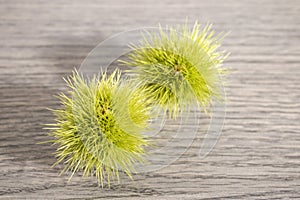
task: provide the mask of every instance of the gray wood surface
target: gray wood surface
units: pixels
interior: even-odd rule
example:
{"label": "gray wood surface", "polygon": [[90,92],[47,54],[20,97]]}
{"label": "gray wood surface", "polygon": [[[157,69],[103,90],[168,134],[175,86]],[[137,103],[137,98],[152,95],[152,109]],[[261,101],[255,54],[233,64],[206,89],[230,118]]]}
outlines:
{"label": "gray wood surface", "polygon": [[[300,0],[263,0],[245,1],[233,0],[223,1],[219,0],[199,1],[186,0],[172,1],[140,1],[136,0],[86,1],[30,0],[26,1],[8,0],[0,0],[0,162],[0,199],[93,199],[97,198],[144,199],[275,199],[300,198],[300,65]],[[198,153],[203,136],[201,132],[189,150],[179,159],[169,166],[155,172],[135,175],[135,181],[131,182],[124,176],[121,184],[113,184],[111,189],[98,187],[95,178],[82,178],[78,174],[69,183],[67,175],[57,176],[62,166],[50,167],[55,161],[54,155],[55,147],[47,145],[38,145],[37,142],[49,139],[46,131],[42,129],[42,124],[53,122],[53,114],[45,108],[57,108],[60,104],[53,95],[66,90],[62,77],[70,74],[73,68],[79,66],[89,51],[100,42],[114,33],[144,26],[155,26],[159,23],[166,24],[183,23],[187,15],[191,21],[198,19],[201,23],[213,22],[217,31],[232,31],[224,41],[224,47],[233,53],[225,64],[232,69],[226,88],[228,100],[226,121],[222,135],[216,146],[209,156],[199,160]]]}

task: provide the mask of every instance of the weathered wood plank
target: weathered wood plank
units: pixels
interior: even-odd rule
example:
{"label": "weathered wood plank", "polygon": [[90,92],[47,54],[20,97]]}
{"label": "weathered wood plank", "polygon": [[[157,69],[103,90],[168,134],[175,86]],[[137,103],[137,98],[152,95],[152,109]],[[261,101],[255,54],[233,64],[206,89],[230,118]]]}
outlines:
{"label": "weathered wood plank", "polygon": [[[203,1],[151,1],[145,2],[134,0],[90,1],[35,1],[1,0],[0,5],[0,175],[0,199],[58,199],[79,198],[169,199],[203,199],[210,198],[245,199],[300,198],[300,78],[300,22],[299,18],[300,2],[296,0],[281,1],[271,0],[240,1],[236,0],[222,1],[217,0]],[[209,20],[214,23],[217,31],[223,30],[232,32],[224,41],[224,47],[233,53],[226,63],[232,70],[226,89],[228,100],[226,122],[221,138],[209,156],[204,159],[199,159],[198,154],[203,134],[199,134],[190,149],[179,159],[169,166],[156,172],[136,175],[133,183],[125,177],[120,185],[114,184],[111,189],[99,189],[94,178],[81,178],[78,174],[69,184],[67,175],[57,176],[62,166],[50,167],[55,161],[53,154],[55,147],[35,143],[49,139],[42,125],[53,121],[53,116],[45,107],[58,108],[58,102],[52,95],[66,90],[61,77],[70,74],[72,69],[79,66],[89,51],[100,42],[112,34],[122,31],[147,26],[156,26],[158,22],[165,24],[183,23],[188,15],[191,22],[196,19],[204,23]],[[203,133],[208,125],[204,119]]]}

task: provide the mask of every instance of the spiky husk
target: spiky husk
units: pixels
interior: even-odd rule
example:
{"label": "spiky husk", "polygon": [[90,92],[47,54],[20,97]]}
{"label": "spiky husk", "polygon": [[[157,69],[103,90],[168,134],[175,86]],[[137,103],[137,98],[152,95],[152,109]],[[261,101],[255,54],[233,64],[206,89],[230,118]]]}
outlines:
{"label": "spiky husk", "polygon": [[62,172],[72,172],[71,178],[75,172],[82,170],[84,176],[91,176],[95,175],[98,179],[98,183],[103,186],[103,181],[107,180],[109,186],[111,180],[119,180],[119,170],[123,171],[131,178],[131,174],[134,170],[134,162],[144,162],[144,147],[148,144],[148,140],[141,133],[147,128],[149,116],[149,108],[144,98],[143,93],[137,92],[131,84],[127,82],[120,82],[120,72],[116,71],[109,76],[104,72],[92,79],[85,79],[76,72],[69,78],[65,81],[71,89],[69,95],[61,94],[59,97],[63,106],[62,108],[54,111],[56,118],[56,123],[48,126],[52,130],[50,134],[56,138],[52,141],[58,145],[56,155],[58,159],[55,164],[62,162],[66,165]]}
{"label": "spiky husk", "polygon": [[143,90],[148,97],[153,102],[161,106],[164,110],[169,112],[169,116],[174,118],[182,111],[188,110],[191,105],[196,104],[201,107],[206,111],[209,110],[213,98],[220,100],[222,99],[219,89],[222,84],[223,75],[225,71],[221,65],[228,55],[226,52],[218,50],[221,44],[220,43],[225,34],[222,33],[216,36],[210,25],[205,26],[201,31],[200,26],[197,21],[191,31],[186,25],[175,27],[166,27],[165,30],[160,27],[160,32],[144,34],[144,40],[139,44],[130,46],[132,50],[127,56],[127,59],[121,61],[122,64],[132,67],[129,71],[133,76],[134,80],[140,84]]}

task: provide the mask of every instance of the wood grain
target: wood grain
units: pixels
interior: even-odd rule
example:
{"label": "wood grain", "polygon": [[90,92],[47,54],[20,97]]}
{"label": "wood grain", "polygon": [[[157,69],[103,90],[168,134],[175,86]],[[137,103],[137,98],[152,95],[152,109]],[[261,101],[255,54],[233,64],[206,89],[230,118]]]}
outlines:
{"label": "wood grain", "polygon": [[[296,0],[265,0],[243,1],[235,0],[223,1],[219,0],[201,1],[184,0],[146,1],[129,0],[95,1],[70,1],[0,0],[0,7],[0,195],[0,199],[93,199],[97,198],[142,199],[285,199],[300,198],[300,39],[300,2]],[[47,107],[56,108],[60,105],[53,95],[66,90],[62,78],[71,73],[73,67],[79,67],[88,52],[100,42],[112,34],[139,27],[154,26],[158,23],[169,24],[183,23],[188,15],[190,22],[197,19],[202,23],[213,22],[217,31],[232,31],[224,41],[224,47],[233,53],[225,64],[232,69],[226,88],[228,100],[226,122],[222,135],[216,146],[209,156],[204,159],[199,159],[198,154],[203,134],[199,135],[186,153],[174,163],[158,171],[135,176],[135,181],[131,182],[124,176],[121,184],[113,184],[111,189],[105,188],[98,188],[95,179],[76,176],[69,183],[67,175],[57,176],[63,166],[51,167],[55,160],[53,153],[56,147],[36,144],[49,139],[42,124],[53,122],[53,116]]]}

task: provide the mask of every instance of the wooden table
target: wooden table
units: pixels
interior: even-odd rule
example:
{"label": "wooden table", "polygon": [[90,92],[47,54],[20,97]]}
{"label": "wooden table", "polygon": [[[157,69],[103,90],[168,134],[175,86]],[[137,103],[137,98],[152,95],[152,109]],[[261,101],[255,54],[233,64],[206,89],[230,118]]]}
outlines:
{"label": "wooden table", "polygon": [[[300,198],[300,26],[300,0],[263,0],[245,1],[233,0],[223,1],[219,0],[201,1],[183,0],[177,1],[165,0],[140,1],[134,0],[89,1],[0,0],[0,132],[0,199],[109,199],[113,198],[128,199],[263,199]],[[74,67],[79,67],[85,57],[98,43],[115,33],[135,28],[168,24],[184,23],[188,15],[190,24],[197,19],[200,23],[213,22],[217,31],[231,31],[230,35],[225,39],[223,47],[232,53],[225,65],[231,69],[226,88],[228,101],[225,125],[220,139],[212,152],[204,159],[199,159],[198,152],[203,136],[201,132],[187,152],[179,159],[167,167],[155,172],[135,175],[135,181],[131,182],[124,176],[121,184],[113,184],[111,188],[98,188],[95,178],[82,178],[78,174],[68,183],[68,175],[57,176],[63,165],[50,168],[54,161],[55,146],[37,144],[38,142],[48,140],[47,131],[42,129],[44,124],[53,122],[53,114],[45,108],[58,108],[59,102],[53,95],[66,90],[62,77],[70,74]]]}

